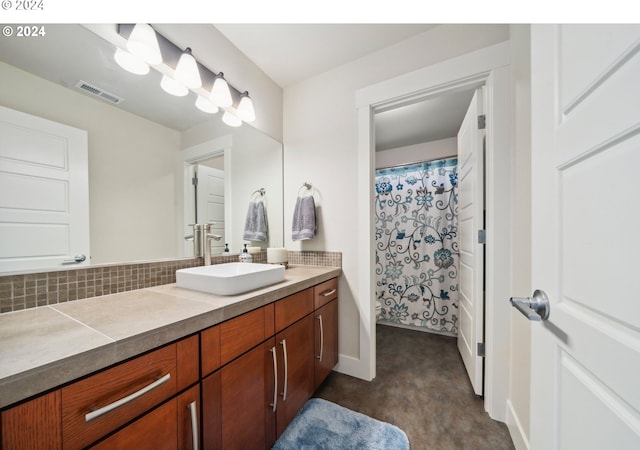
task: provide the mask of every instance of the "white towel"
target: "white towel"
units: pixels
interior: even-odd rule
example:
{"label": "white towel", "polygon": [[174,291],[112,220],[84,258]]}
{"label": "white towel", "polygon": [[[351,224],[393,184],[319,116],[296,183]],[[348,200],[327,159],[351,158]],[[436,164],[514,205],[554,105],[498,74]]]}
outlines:
{"label": "white towel", "polygon": [[255,202],[250,202],[246,216],[244,233],[243,238],[249,241],[266,241],[268,238],[268,224],[266,210],[263,201],[257,201]]}
{"label": "white towel", "polygon": [[304,240],[313,238],[315,236],[316,228],[316,215],[314,197],[310,195],[303,197],[298,197],[296,203],[293,216],[292,235],[292,240]]}

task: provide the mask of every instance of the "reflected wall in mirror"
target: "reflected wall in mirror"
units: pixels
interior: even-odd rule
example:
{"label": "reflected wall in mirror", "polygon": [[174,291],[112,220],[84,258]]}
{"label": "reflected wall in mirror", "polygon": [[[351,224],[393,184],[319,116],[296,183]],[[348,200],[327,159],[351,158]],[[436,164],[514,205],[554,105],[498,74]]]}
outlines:
{"label": "reflected wall in mirror", "polygon": [[[90,244],[90,264],[98,264],[173,259],[189,255],[184,239],[187,220],[184,216],[185,170],[182,150],[220,138],[228,139],[232,144],[224,148],[226,184],[225,227],[230,227],[225,239],[241,234],[251,191],[272,183],[267,192],[269,205],[280,205],[269,219],[270,246],[281,246],[283,241],[282,212],[282,145],[246,124],[236,129],[226,127],[220,120],[221,113],[209,115],[194,108],[195,95],[179,98],[164,93],[159,87],[160,75],[152,70],[144,79],[123,70],[113,60],[114,46],[80,25],[47,25],[47,36],[36,39],[0,39],[0,79],[0,105],[87,131],[88,149]],[[123,99],[118,105],[93,97],[73,87],[81,79]],[[267,161],[250,152],[261,144],[251,144],[241,149],[232,145],[248,140],[247,136],[275,149]],[[61,268],[59,263],[37,271]],[[231,249],[239,252],[240,241]]]}

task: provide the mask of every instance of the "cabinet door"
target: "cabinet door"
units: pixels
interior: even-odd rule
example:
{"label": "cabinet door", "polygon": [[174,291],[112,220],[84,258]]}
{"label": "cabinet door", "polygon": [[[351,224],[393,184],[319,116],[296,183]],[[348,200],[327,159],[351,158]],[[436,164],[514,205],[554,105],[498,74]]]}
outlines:
{"label": "cabinet door", "polygon": [[319,309],[314,312],[315,324],[315,390],[323,382],[338,362],[338,302],[337,299],[329,302]]}
{"label": "cabinet door", "polygon": [[61,413],[61,407],[60,390],[44,395],[2,412],[1,423],[2,439],[1,448],[5,450],[14,449],[28,450],[51,449],[62,448]]}
{"label": "cabinet door", "polygon": [[268,404],[273,402],[273,360],[271,351],[274,346],[274,340],[270,339],[227,365],[203,380],[202,386],[203,398],[203,419],[204,449],[224,448],[225,450],[242,449],[268,449],[275,440],[275,423],[272,407]]}
{"label": "cabinet door", "polygon": [[276,335],[276,345],[278,357],[278,387],[279,403],[277,409],[277,437],[281,434],[312,394],[314,389],[313,336],[313,322],[312,315],[310,314]]}
{"label": "cabinet door", "polygon": [[119,449],[156,450],[174,450],[178,448],[177,427],[176,421],[177,413],[177,400],[174,399],[148,413],[141,418],[111,436],[92,447],[93,450],[115,450]]}

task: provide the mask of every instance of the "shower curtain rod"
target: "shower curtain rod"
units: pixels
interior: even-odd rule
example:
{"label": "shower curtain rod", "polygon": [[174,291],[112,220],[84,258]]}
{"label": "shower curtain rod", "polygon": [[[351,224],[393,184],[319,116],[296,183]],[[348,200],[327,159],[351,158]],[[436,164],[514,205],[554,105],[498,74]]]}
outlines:
{"label": "shower curtain rod", "polygon": [[395,165],[376,168],[375,171],[379,170],[390,169],[398,168],[415,165],[418,164],[426,163],[430,163],[434,161],[438,161],[452,159],[457,158],[457,155],[451,155],[453,156],[448,156],[436,158],[429,160],[425,160],[414,162]]}

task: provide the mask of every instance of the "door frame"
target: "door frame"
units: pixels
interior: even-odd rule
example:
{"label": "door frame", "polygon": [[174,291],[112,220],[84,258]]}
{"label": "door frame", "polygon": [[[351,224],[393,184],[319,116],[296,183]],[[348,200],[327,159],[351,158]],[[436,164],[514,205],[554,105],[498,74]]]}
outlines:
{"label": "door frame", "polygon": [[359,296],[356,300],[360,311],[359,359],[341,358],[339,367],[364,379],[372,380],[376,374],[375,267],[374,197],[373,191],[375,163],[374,113],[445,93],[482,85],[486,87],[487,126],[486,135],[486,225],[487,235],[485,272],[486,276],[485,335],[485,371],[484,408],[493,419],[505,422],[509,383],[509,365],[510,307],[509,302],[511,273],[510,256],[511,226],[510,185],[511,160],[510,83],[510,42],[505,41],[357,90],[355,100],[358,119],[358,234],[358,265],[361,269],[357,280]]}

